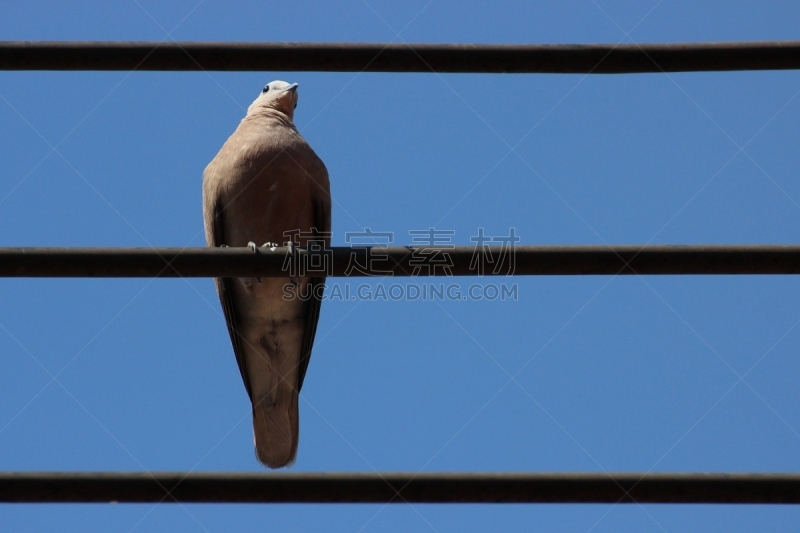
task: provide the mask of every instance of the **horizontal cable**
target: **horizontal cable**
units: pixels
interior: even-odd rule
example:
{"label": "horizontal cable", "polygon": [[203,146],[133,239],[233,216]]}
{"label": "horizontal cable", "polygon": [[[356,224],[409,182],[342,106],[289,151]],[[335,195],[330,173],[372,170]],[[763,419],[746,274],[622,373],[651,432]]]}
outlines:
{"label": "horizontal cable", "polygon": [[494,473],[483,474],[413,473],[259,474],[237,473],[27,473],[0,473],[0,502],[24,503],[41,502],[161,502],[228,503],[596,503],[661,503],[800,504],[800,474],[636,474],[561,473],[543,474]]}
{"label": "horizontal cable", "polygon": [[288,248],[260,249],[256,252],[245,248],[0,248],[0,277],[282,277],[321,274],[338,277],[389,276],[567,275],[694,274],[800,274],[800,245],[658,245],[654,246],[517,246],[512,249],[497,246],[477,248],[473,246],[437,247],[335,247],[315,254],[295,248],[294,255],[289,254]]}
{"label": "horizontal cable", "polygon": [[43,42],[12,41],[0,43],[0,70],[95,70],[212,71],[294,71],[494,73],[626,73],[800,69],[800,41],[659,44],[525,45],[350,43],[144,42]]}

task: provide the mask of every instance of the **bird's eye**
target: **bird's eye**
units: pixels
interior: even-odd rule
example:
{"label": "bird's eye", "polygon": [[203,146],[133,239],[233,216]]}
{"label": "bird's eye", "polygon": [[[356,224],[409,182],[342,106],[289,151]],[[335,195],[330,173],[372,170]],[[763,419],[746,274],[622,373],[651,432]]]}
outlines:
{"label": "bird's eye", "polygon": [[262,91],[262,94],[268,92],[270,88],[268,84],[267,87],[266,85]]}

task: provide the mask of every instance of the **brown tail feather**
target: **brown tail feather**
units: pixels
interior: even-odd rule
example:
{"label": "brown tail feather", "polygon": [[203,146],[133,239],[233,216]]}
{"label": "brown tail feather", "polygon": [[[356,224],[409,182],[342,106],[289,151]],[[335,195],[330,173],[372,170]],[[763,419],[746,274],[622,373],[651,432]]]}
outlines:
{"label": "brown tail feather", "polygon": [[278,468],[291,465],[295,460],[298,444],[298,398],[295,392],[287,402],[280,402],[275,405],[253,405],[253,422],[256,454],[259,461],[270,468]]}

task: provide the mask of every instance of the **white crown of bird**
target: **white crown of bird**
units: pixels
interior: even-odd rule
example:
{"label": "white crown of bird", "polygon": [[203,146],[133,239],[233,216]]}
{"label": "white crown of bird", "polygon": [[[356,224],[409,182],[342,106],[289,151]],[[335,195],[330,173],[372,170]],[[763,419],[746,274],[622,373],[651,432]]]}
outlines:
{"label": "white crown of bird", "polygon": [[297,83],[289,83],[280,80],[276,80],[269,83],[264,87],[261,93],[253,102],[248,109],[248,115],[252,109],[259,107],[263,107],[275,109],[284,113],[291,118],[298,102]]}

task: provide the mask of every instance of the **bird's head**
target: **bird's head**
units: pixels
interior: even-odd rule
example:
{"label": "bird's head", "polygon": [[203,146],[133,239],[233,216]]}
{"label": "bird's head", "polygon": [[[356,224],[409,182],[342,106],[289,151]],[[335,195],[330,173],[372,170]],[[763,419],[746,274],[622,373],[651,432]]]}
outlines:
{"label": "bird's head", "polygon": [[297,87],[297,83],[290,84],[283,81],[277,80],[269,83],[264,87],[261,93],[251,105],[248,112],[257,107],[274,109],[283,113],[293,120],[293,113],[298,101]]}

